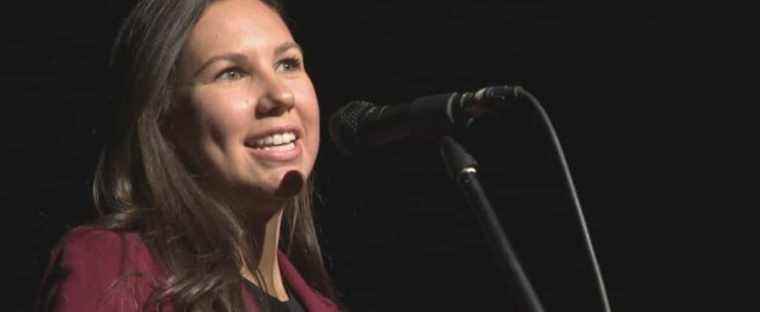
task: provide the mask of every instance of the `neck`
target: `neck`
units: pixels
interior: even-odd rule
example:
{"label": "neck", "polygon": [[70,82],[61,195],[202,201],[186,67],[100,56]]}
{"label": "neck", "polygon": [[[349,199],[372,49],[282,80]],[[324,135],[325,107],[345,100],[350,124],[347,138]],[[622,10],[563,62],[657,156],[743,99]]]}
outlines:
{"label": "neck", "polygon": [[255,222],[251,228],[252,234],[256,239],[255,253],[257,266],[256,271],[260,274],[261,282],[254,277],[256,276],[245,264],[241,270],[241,274],[248,280],[260,287],[263,291],[276,298],[282,301],[288,300],[278,263],[278,247],[281,223],[284,207],[283,207],[267,218],[260,218],[261,222]]}

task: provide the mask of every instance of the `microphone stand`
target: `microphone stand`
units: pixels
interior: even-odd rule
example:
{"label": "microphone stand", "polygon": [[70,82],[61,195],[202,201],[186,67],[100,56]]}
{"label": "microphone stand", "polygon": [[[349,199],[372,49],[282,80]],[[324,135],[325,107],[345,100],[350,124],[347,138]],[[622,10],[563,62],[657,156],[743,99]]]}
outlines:
{"label": "microphone stand", "polygon": [[543,307],[502,228],[498,219],[477,177],[477,163],[473,157],[465,151],[463,147],[450,137],[444,136],[441,141],[441,154],[450,177],[456,181],[460,189],[464,194],[470,206],[475,210],[480,224],[499,257],[506,261],[522,290],[532,311],[543,312]]}

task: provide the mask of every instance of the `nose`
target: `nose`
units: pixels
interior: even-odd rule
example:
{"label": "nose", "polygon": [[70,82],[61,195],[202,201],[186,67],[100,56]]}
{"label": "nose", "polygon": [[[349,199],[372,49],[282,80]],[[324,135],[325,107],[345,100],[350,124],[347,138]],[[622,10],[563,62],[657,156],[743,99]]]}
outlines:
{"label": "nose", "polygon": [[256,109],[257,115],[264,116],[275,116],[280,115],[290,110],[295,104],[295,100],[294,95],[290,88],[277,77],[272,77],[264,81],[265,91],[258,101]]}

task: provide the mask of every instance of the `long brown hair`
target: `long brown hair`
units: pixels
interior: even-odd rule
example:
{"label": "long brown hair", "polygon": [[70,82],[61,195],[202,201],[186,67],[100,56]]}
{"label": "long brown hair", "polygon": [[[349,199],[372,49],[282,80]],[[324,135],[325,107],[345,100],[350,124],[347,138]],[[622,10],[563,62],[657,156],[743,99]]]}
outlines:
{"label": "long brown hair", "polygon": [[[182,1],[142,0],[137,3],[123,22],[113,47],[111,63],[113,71],[122,75],[116,84],[121,88],[115,100],[116,110],[110,137],[101,154],[94,178],[93,189],[94,202],[101,215],[98,224],[109,229],[139,232],[154,256],[167,270],[168,278],[165,287],[153,294],[151,302],[158,303],[170,299],[177,311],[243,311],[243,303],[240,290],[240,267],[256,268],[252,255],[256,243],[243,222],[231,209],[213,198],[191,175],[163,129],[168,116],[177,104],[174,94],[177,63],[186,39],[203,12],[213,0],[186,0]],[[310,285],[331,299],[337,298],[324,265],[313,221],[311,208],[312,182],[311,177],[306,186],[289,204],[283,214],[282,248]],[[281,5],[274,0],[263,1],[282,15]]]}

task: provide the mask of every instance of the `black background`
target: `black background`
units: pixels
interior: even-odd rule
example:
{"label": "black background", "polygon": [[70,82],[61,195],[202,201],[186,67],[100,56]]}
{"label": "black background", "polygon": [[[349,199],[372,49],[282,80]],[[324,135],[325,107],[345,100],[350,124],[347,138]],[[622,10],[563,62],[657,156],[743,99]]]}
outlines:
{"label": "black background", "polygon": [[[306,63],[319,95],[322,112],[323,143],[317,169],[318,185],[322,200],[316,207],[321,236],[330,267],[347,305],[357,311],[426,309],[459,310],[525,310],[509,273],[499,270],[472,213],[445,173],[435,144],[400,144],[361,159],[340,157],[327,136],[327,117],[341,105],[353,99],[368,99],[380,104],[400,103],[418,96],[503,84],[520,84],[540,99],[554,121],[572,170],[615,311],[662,310],[697,303],[703,308],[711,306],[709,298],[692,291],[711,288],[709,269],[699,262],[715,251],[700,245],[697,237],[717,227],[697,212],[718,203],[703,190],[719,179],[710,177],[716,142],[725,145],[732,137],[705,137],[706,130],[725,125],[702,97],[713,81],[728,78],[711,72],[714,60],[725,61],[723,40],[735,34],[718,29],[715,13],[640,1],[623,5],[580,3],[560,4],[538,1],[353,1],[349,3],[293,2],[286,5],[295,37],[306,50]],[[7,101],[2,125],[3,187],[0,193],[11,260],[5,267],[14,287],[7,303],[13,312],[29,310],[52,243],[67,229],[89,218],[89,183],[101,140],[95,128],[107,96],[107,58],[111,43],[126,6],[116,1],[60,1],[9,8],[1,25],[5,33],[1,81]],[[482,181],[525,267],[548,311],[600,311],[600,304],[576,217],[549,140],[535,113],[528,107],[517,107],[508,116],[483,120],[461,139],[480,162]]]}

